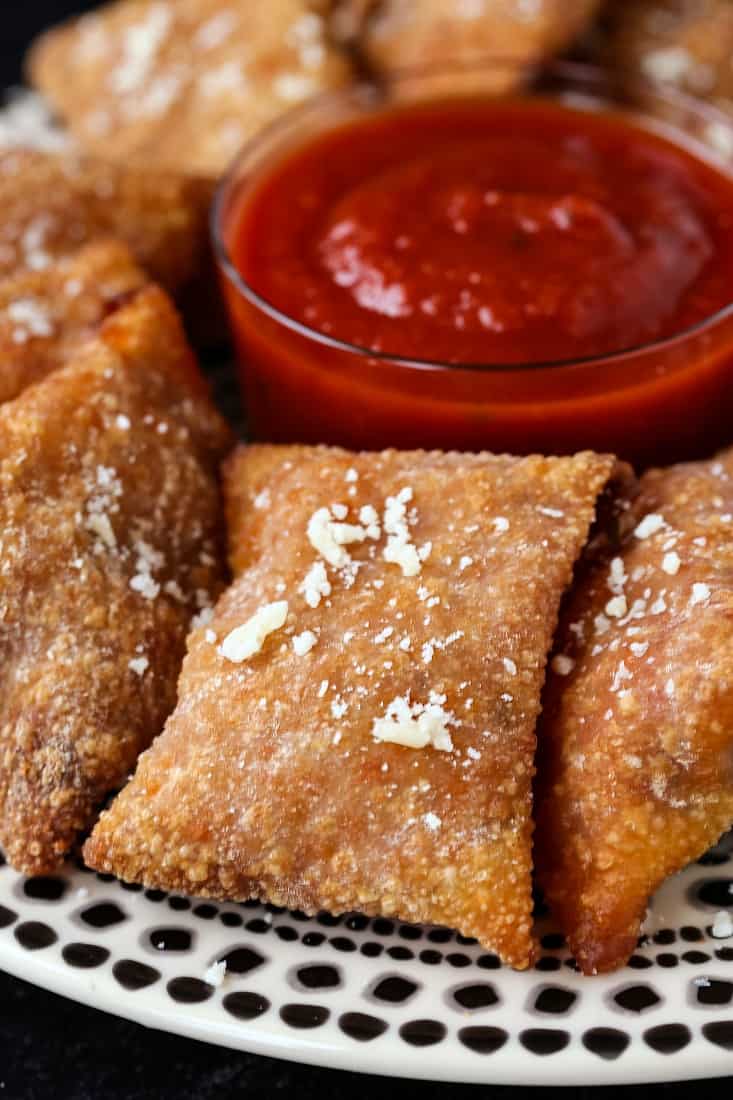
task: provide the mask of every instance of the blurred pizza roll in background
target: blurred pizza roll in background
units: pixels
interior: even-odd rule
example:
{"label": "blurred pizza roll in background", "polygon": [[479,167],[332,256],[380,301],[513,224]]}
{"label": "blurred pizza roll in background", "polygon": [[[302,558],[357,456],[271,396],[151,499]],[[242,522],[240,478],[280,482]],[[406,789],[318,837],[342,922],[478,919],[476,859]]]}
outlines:
{"label": "blurred pizza roll in background", "polygon": [[666,878],[703,854],[733,823],[733,450],[714,460],[650,471],[641,478],[639,495],[620,512],[620,538],[585,562],[565,608],[551,665],[539,738],[535,858],[538,880],[583,972],[592,974],[622,967],[635,948],[650,897]]}
{"label": "blurred pizza roll in background", "polygon": [[637,71],[652,80],[671,84],[691,94],[711,99],[728,108],[733,107],[733,5],[727,0],[615,0],[606,7],[604,22],[605,30],[600,40],[602,54],[608,64]]}
{"label": "blurred pizza roll in background", "polygon": [[135,262],[126,246],[114,240],[101,240],[52,261],[38,270],[26,269],[0,279],[0,403],[12,399],[28,386],[70,361],[110,314],[128,301],[133,294],[148,282],[148,278]]}
{"label": "blurred pizza roll in background", "polygon": [[229,431],[213,407],[172,305],[160,289],[147,286],[107,320],[74,361],[0,407],[0,606],[0,842],[11,865],[28,874],[44,873],[59,865],[81,832],[91,825],[105,796],[124,782],[139,753],[160,730],[175,701],[176,683],[190,622],[218,596],[224,577],[217,465],[229,443]]}
{"label": "blurred pizza roll in background", "polygon": [[522,969],[532,960],[531,812],[535,733],[546,661],[561,598],[615,462],[597,454],[545,459],[416,452],[351,453],[337,449],[263,446],[240,448],[226,466],[225,489],[235,581],[219,602],[209,623],[192,635],[179,684],[179,706],[131,781],[99,822],[84,851],[89,865],[148,885],[235,900],[255,896],[289,908],[349,910],[451,926],[496,951],[510,964]]}
{"label": "blurred pizza roll in background", "polygon": [[239,0],[227,3],[217,0],[121,0],[43,34],[30,53],[29,75],[83,147],[113,161],[142,163],[149,171],[168,170],[211,178],[218,177],[247,138],[287,109],[320,92],[345,84],[353,74],[347,57],[331,42],[327,23],[316,4],[303,0]]}

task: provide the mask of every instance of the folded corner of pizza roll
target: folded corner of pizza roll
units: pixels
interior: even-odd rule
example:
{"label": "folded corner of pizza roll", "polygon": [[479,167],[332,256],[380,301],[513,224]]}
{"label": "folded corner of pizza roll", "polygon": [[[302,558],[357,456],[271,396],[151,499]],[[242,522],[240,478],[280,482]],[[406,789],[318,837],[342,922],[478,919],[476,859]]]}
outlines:
{"label": "folded corner of pizza roll", "polygon": [[42,873],[57,866],[82,832],[90,827],[103,799],[125,781],[139,753],[161,729],[175,701],[175,687],[191,618],[217,598],[224,580],[217,466],[230,442],[228,430],[210,403],[174,309],[163,292],[149,285],[107,319],[74,360],[0,407],[0,759],[0,842],[11,865],[28,873]]}
{"label": "folded corner of pizza roll", "polygon": [[309,912],[350,910],[454,927],[480,941],[518,969],[528,966],[533,954],[531,881],[532,799],[536,725],[547,658],[563,594],[594,517],[598,497],[614,471],[614,459],[589,454],[550,458],[389,451],[370,455],[316,447],[241,447],[225,467],[225,481],[234,583],[218,602],[212,620],[192,634],[179,685],[179,703],[164,732],[142,758],[135,776],[100,819],[84,851],[88,864],[128,880],[225,899],[256,897]]}
{"label": "folded corner of pizza roll", "polygon": [[608,972],[624,964],[635,948],[650,897],[665,879],[705,852],[733,824],[733,450],[713,460],[651,471],[642,476],[637,497],[626,500],[618,538],[587,560],[564,609],[549,677],[539,739],[536,860],[537,877],[584,973]]}

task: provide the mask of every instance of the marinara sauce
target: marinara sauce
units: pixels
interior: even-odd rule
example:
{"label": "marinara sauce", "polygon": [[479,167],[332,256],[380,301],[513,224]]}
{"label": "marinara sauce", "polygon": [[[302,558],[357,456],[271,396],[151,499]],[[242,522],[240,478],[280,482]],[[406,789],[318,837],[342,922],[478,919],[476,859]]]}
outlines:
{"label": "marinara sauce", "polygon": [[721,169],[683,145],[612,112],[577,110],[549,99],[456,100],[384,110],[324,132],[275,160],[229,209],[224,234],[233,264],[254,295],[302,327],[299,332],[264,314],[231,284],[227,285],[255,433],[261,438],[335,442],[366,447],[419,445],[515,451],[568,451],[583,447],[610,449],[643,462],[691,454],[726,440],[733,399],[733,327],[722,322],[712,335],[703,322],[729,305],[733,283],[733,180]]}

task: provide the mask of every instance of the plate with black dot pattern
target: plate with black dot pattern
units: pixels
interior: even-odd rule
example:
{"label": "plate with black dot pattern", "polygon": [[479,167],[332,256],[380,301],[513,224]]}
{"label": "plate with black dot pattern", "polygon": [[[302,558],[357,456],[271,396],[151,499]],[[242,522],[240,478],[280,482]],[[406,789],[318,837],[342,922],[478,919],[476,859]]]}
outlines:
{"label": "plate with black dot pattern", "polygon": [[55,875],[23,877],[0,860],[0,967],[50,990],[153,1027],[231,1047],[309,1063],[398,1076],[466,1082],[563,1085],[634,1083],[722,1076],[733,1073],[733,941],[716,915],[722,910],[733,916],[733,833],[704,857],[664,885],[652,902],[644,933],[626,969],[611,975],[587,979],[580,974],[564,940],[545,913],[539,918],[540,955],[531,971],[513,972],[475,941],[447,929],[409,925],[399,921],[323,913],[313,917],[256,902],[218,903],[125,884],[74,863]]}

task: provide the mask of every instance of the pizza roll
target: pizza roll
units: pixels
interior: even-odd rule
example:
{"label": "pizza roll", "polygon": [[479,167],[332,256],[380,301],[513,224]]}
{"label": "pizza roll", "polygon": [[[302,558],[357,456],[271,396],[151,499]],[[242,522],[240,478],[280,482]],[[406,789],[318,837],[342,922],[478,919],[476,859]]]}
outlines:
{"label": "pizza roll", "polygon": [[536,862],[539,881],[584,973],[607,972],[624,964],[636,945],[649,897],[665,879],[705,852],[733,822],[733,451],[711,461],[650,471],[642,477],[640,494],[621,512],[620,535],[588,560],[565,608],[551,668],[540,735]]}
{"label": "pizza roll", "polygon": [[83,147],[112,161],[141,161],[148,170],[166,169],[211,178],[218,177],[248,137],[287,109],[314,94],[345,84],[352,74],[346,56],[331,43],[324,18],[308,0],[174,0],[120,0],[44,34],[30,52],[29,74]]}
{"label": "pizza roll", "polygon": [[192,635],[179,686],[179,703],[163,734],[142,759],[136,775],[101,819],[84,850],[89,865],[133,881],[225,899],[256,897],[309,912],[350,910],[454,926],[522,969],[531,960],[531,792],[537,719],[546,660],[562,597],[614,460],[586,453],[572,458],[519,458],[418,452],[350,453],[339,449],[263,446],[240,448],[226,466],[225,487],[235,582],[218,603],[212,621]]}
{"label": "pizza roll", "polygon": [[71,360],[94,334],[106,318],[146,284],[148,278],[135,263],[126,246],[114,240],[100,241],[54,261],[37,271],[27,270],[0,279],[0,403],[12,399],[28,386]]}
{"label": "pizza roll", "polygon": [[92,821],[103,798],[125,780],[140,752],[159,731],[174,704],[176,683],[190,621],[217,597],[224,578],[217,465],[229,441],[229,431],[213,408],[172,306],[162,291],[149,286],[109,318],[74,361],[0,407],[0,793],[0,844],[14,867],[31,874],[53,870]]}

